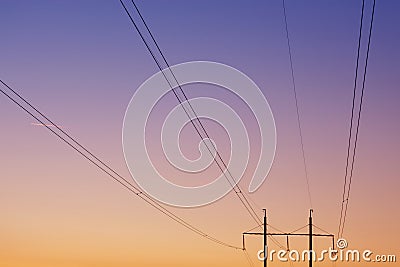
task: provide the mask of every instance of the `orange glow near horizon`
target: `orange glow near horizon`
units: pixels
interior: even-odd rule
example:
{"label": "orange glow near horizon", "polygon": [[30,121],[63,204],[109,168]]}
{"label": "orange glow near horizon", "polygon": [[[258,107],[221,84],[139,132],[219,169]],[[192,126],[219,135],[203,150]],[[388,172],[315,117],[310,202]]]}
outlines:
{"label": "orange glow near horizon", "polygon": [[[250,266],[242,251],[221,246],[193,233],[158,211],[124,188],[53,135],[41,124],[35,122],[5,97],[0,96],[0,267],[124,267],[141,266],[202,267],[206,266],[231,267]],[[0,78],[8,83],[81,143],[124,177],[133,181],[125,162],[122,145],[122,124],[126,108],[136,89],[158,70],[117,1],[47,1],[0,2]],[[273,111],[277,132],[277,148],[273,166],[265,182],[256,192],[249,194],[256,212],[262,217],[262,208],[267,208],[270,231],[275,231],[273,227],[289,232],[308,224],[309,205],[294,103],[282,9],[282,1],[249,2],[245,1],[144,1],[137,3],[172,65],[193,60],[210,60],[233,66],[248,75],[261,89]],[[338,230],[344,175],[361,2],[286,1],[292,41],[293,57],[315,225],[336,235]],[[400,104],[400,63],[399,2],[377,1],[376,22],[373,34],[350,202],[344,233],[350,249],[370,250],[377,254],[394,254],[399,258],[400,184]],[[242,247],[242,233],[256,226],[233,191],[221,199],[199,208],[167,208],[210,235],[235,246]],[[262,237],[246,235],[246,247],[253,262],[258,266],[257,251],[262,248]],[[185,134],[181,144],[189,155],[198,155],[198,138],[191,138],[190,132]],[[216,123],[210,123],[224,157],[229,155],[225,134]],[[234,108],[243,111],[244,104],[217,91],[218,87],[201,90],[198,95],[212,93],[226,98]],[[175,181],[188,185],[187,176],[171,167],[162,170]],[[260,142],[254,121],[249,123],[249,132],[256,151],[251,156],[255,158]],[[164,164],[158,139],[150,140],[154,161]],[[300,250],[307,249],[307,237],[290,238],[290,248]],[[247,191],[256,160],[252,161],[240,184],[243,191]],[[336,266],[398,266],[398,263],[341,263]],[[327,249],[331,244],[330,240],[314,238],[316,251]],[[290,263],[268,262],[269,267],[286,267]],[[154,116],[156,123],[162,120],[163,105]],[[269,238],[270,249],[280,248]],[[150,137],[159,138],[151,125]],[[277,241],[286,245],[285,237],[276,237]],[[174,98],[164,106],[176,106]],[[329,261],[314,266],[333,266]],[[372,1],[366,0],[368,15]],[[306,266],[306,263],[294,263],[293,266]]]}

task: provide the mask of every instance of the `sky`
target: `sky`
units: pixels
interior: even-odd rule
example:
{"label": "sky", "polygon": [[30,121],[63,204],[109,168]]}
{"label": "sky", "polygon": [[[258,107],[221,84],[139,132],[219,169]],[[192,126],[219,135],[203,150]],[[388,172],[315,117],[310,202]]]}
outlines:
{"label": "sky", "polygon": [[[5,97],[0,96],[1,149],[0,188],[0,267],[160,266],[248,266],[242,251],[222,247],[194,234],[155,210],[120,186],[41,126]],[[0,79],[7,83],[60,126],[125,177],[131,179],[124,157],[122,143],[122,127],[126,108],[138,87],[159,70],[118,1],[17,1],[1,0],[0,5]],[[257,84],[268,101],[275,119],[277,138],[275,159],[267,179],[259,189],[250,195],[261,217],[261,208],[267,208],[269,224],[285,231],[291,231],[307,224],[309,204],[292,86],[283,12],[281,0],[263,1],[138,1],[137,5],[171,65],[197,60],[218,62],[234,67],[247,75]],[[286,0],[286,6],[304,147],[309,177],[315,225],[333,234],[337,234],[343,187],[361,5],[361,1],[302,1]],[[381,254],[400,254],[398,239],[400,171],[400,110],[398,85],[400,81],[400,21],[398,0],[377,1],[351,194],[344,236],[352,248],[368,249]],[[206,232],[226,242],[241,246],[243,232],[255,226],[233,191],[210,205],[188,209],[169,207],[172,211]],[[204,88],[199,94],[188,90],[188,96],[219,97],[240,111],[249,112],[241,104],[214,88]],[[263,247],[260,237],[245,237],[250,257],[258,266],[256,252]],[[199,141],[188,131],[184,135],[183,148],[190,156],[196,155]],[[153,118],[160,123],[170,108],[179,104],[168,95]],[[229,147],[219,126],[209,123],[210,133],[214,133],[223,150]],[[365,25],[370,23],[372,0],[365,0]],[[294,238],[290,243],[302,250],[308,244],[306,239]],[[367,31],[365,26],[361,45],[361,60],[365,58]],[[153,127],[149,133],[155,144],[159,143],[158,127]],[[247,190],[251,177],[247,172],[239,185]],[[314,244],[321,249],[331,244],[325,240],[317,239]],[[257,136],[257,132],[249,121],[249,136]],[[288,263],[273,262],[268,266],[288,266]],[[169,179],[184,183],[185,175]],[[161,161],[162,154],[152,155]],[[382,266],[369,262],[368,266]],[[361,263],[348,266],[365,266]]]}

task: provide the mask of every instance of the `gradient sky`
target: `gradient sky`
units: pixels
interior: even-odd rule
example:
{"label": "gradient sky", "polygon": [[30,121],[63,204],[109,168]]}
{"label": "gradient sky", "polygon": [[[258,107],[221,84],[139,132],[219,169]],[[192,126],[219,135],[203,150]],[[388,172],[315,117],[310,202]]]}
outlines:
{"label": "gradient sky", "polygon": [[[1,148],[0,189],[0,267],[151,266],[247,266],[242,252],[221,247],[197,236],[154,210],[118,185],[53,136],[43,127],[32,125],[34,121],[2,95],[0,101]],[[118,1],[4,1],[0,2],[0,77],[115,169],[129,177],[122,150],[121,137],[124,111],[137,87],[157,71],[157,67],[133,28]],[[245,73],[257,83],[268,100],[275,117],[278,140],[275,161],[267,180],[251,197],[261,207],[268,208],[270,224],[288,232],[306,224],[309,207],[303,169],[284,27],[282,1],[141,1],[137,3],[170,63],[174,64],[196,60],[210,60],[230,65]],[[309,172],[315,224],[336,235],[339,220],[355,64],[361,1],[301,1],[287,0],[287,12],[306,156]],[[400,123],[400,74],[400,1],[377,1],[357,155],[345,235],[351,247],[400,256],[399,240],[400,202]],[[175,212],[205,231],[225,241],[240,246],[242,232],[254,227],[254,223],[241,205],[233,192],[211,205],[195,209],[171,208]],[[261,239],[249,236],[248,243],[250,256],[255,260],[256,251],[261,248]],[[370,18],[372,0],[366,0],[366,19]],[[292,242],[302,249],[307,243],[305,239],[297,239]],[[242,188],[247,188],[250,178],[246,176],[241,182]],[[329,244],[316,239],[317,249]],[[362,59],[365,54],[366,38],[363,38]],[[269,266],[289,266],[285,264],[273,263]]]}

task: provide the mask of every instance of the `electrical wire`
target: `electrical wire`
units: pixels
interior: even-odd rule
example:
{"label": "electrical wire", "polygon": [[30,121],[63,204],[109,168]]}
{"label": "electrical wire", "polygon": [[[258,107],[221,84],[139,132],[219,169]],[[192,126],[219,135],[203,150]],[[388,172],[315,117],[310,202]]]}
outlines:
{"label": "electrical wire", "polygon": [[244,232],[247,233],[257,228],[259,228],[263,226],[264,225],[258,225]]}
{"label": "electrical wire", "polygon": [[304,146],[302,129],[301,124],[299,108],[296,86],[294,71],[292,56],[290,41],[288,26],[287,17],[286,11],[285,0],[282,0],[284,17],[285,25],[286,38],[287,42],[288,50],[290,65],[292,84],[294,95],[296,110],[297,119],[297,123],[299,131],[301,147],[303,163],[306,182],[309,202],[311,208],[313,207],[312,202],[311,194],[309,177],[308,172],[306,161]]}
{"label": "electrical wire", "polygon": [[[351,186],[353,175],[354,165],[356,153],[357,149],[358,137],[360,126],[362,107],[364,97],[365,85],[368,63],[371,42],[372,30],[374,21],[375,9],[376,0],[373,1],[371,18],[370,22],[368,39],[367,50],[365,58],[364,71],[361,92],[360,100],[358,108],[356,130],[351,161],[351,165],[349,162],[350,154],[350,143],[352,135],[353,121],[355,106],[355,98],[357,83],[357,78],[359,55],[361,34],[362,30],[362,25],[364,9],[365,4],[363,0],[361,18],[359,38],[359,42],[357,54],[357,60],[356,71],[353,94],[352,110],[351,115],[350,130],[348,146],[347,150],[346,167],[346,171],[344,184],[342,201],[338,234],[338,238],[343,237],[344,228],[346,221],[348,207],[349,203]],[[348,179],[348,186],[347,183],[347,178],[349,163],[350,165],[350,173]]]}
{"label": "electrical wire", "polygon": [[[139,15],[148,32],[156,46],[164,61],[168,69],[172,75],[177,85],[184,97],[183,101],[176,92],[174,88],[164,72],[164,70],[151,49],[148,43],[144,37],[129,11],[122,0],[118,0],[127,14],[131,22],[138,33],[141,39],[164,77],[169,85],[175,96],[181,105],[200,138],[202,139],[206,138],[211,140],[207,132],[189,101],[189,100],[181,87],[166,58],[162,52],[160,48],[151,31],[133,0],[131,1]],[[258,223],[261,223],[261,220],[247,199],[240,187],[236,184],[235,180],[226,165],[221,156],[212,142],[210,142],[217,156],[221,160],[223,167],[214,157],[214,161],[230,185],[234,190],[239,199],[252,218]],[[185,101],[188,105],[194,116],[192,117],[189,112],[185,107],[183,102]],[[213,154],[211,149],[205,141],[206,148],[212,156]],[[227,175],[227,172],[233,181],[233,184]],[[201,134],[201,130],[205,133],[205,137]],[[201,129],[200,131],[198,127],[195,122],[199,125]],[[236,187],[239,190],[235,190]]]}
{"label": "electrical wire", "polygon": [[[18,93],[11,87],[2,80],[0,78],[0,83],[2,84],[27,105],[38,114],[36,115],[25,107],[0,87],[0,92],[4,95],[20,108],[45,127],[53,134],[82,156],[87,160],[109,176],[115,181],[134,194],[151,206],[174,221],[200,236],[201,236],[222,246],[229,247],[235,249],[243,249],[241,248],[224,242],[204,232],[191,224],[187,222],[164,207],[148,195],[140,190],[125,178],[120,175],[105,163],[93,154],[86,148],[78,142],[78,141],[52,121]],[[56,130],[51,128],[53,127],[60,131],[65,137],[55,131]],[[50,124],[45,124],[45,120]],[[39,118],[40,115],[43,119]],[[66,139],[70,139],[70,142]]]}
{"label": "electrical wire", "polygon": [[281,233],[283,233],[285,232],[275,227],[270,224],[267,224],[269,227]]}
{"label": "electrical wire", "polygon": [[285,246],[280,243],[274,236],[270,235],[269,234],[270,240],[271,240],[281,249],[286,251],[286,250]]}
{"label": "electrical wire", "polygon": [[355,104],[357,85],[358,75],[359,61],[360,55],[361,41],[363,25],[363,21],[365,4],[365,0],[363,0],[362,3],[360,22],[359,28],[359,32],[357,52],[356,65],[354,83],[353,89],[352,104],[351,115],[350,120],[349,135],[347,147],[346,165],[345,170],[343,190],[340,216],[338,234],[337,233],[338,239],[341,232],[341,230],[343,215],[345,199],[347,184],[348,172],[349,162],[350,156],[353,124],[354,116]]}
{"label": "electrical wire", "polygon": [[364,69],[362,85],[361,94],[359,105],[357,121],[356,129],[355,138],[352,156],[352,160],[349,179],[349,183],[346,198],[346,202],[344,212],[342,227],[341,231],[340,236],[343,236],[343,233],[346,220],[347,213],[351,187],[353,175],[354,165],[355,159],[358,140],[359,130],[362,111],[363,97],[364,99],[365,84],[367,71],[371,39],[373,26],[376,0],[373,1],[372,13],[370,23],[368,41]]}
{"label": "electrical wire", "polygon": [[331,234],[329,232],[313,224],[312,226],[327,234]]}
{"label": "electrical wire", "polygon": [[[194,122],[197,121],[205,135],[207,139],[211,140],[211,139],[206,130],[200,119],[190,102],[183,89],[178,81],[160,47],[154,36],[151,32],[145,20],[137,6],[133,0],[131,0],[132,3],[140,17],[146,29],[157,48],[158,51],[162,57],[164,61],[175,81],[178,87],[183,95],[185,100],[190,108],[195,118],[193,121],[191,116],[187,114],[192,123],[194,127],[197,128]],[[213,150],[215,151],[217,156],[222,163],[224,169],[223,171],[219,165],[219,167],[224,176],[225,176],[233,189],[237,188],[238,191],[234,191],[238,194],[241,194],[246,204],[242,202],[242,203],[248,210],[247,205],[252,211],[247,210],[253,218],[255,214],[255,221],[261,222],[261,221],[254,209],[249,202],[240,187],[235,182],[235,180],[214,144],[210,142]],[[224,171],[226,170],[233,182],[233,184],[229,182],[229,180]],[[204,140],[204,138],[197,129],[196,130],[200,138]],[[256,203],[252,199],[248,196],[253,203]],[[208,149],[211,155],[213,155],[210,149]],[[182,104],[182,101],[179,102]],[[205,143],[207,147],[208,148],[207,144]],[[171,88],[172,90],[175,88]]]}
{"label": "electrical wire", "polygon": [[297,229],[290,232],[289,233],[291,234],[299,231],[309,226],[307,225],[306,225],[302,227]]}
{"label": "electrical wire", "polygon": [[255,266],[255,265],[248,252],[246,249],[243,249],[244,254],[246,259],[248,262],[250,266]]}

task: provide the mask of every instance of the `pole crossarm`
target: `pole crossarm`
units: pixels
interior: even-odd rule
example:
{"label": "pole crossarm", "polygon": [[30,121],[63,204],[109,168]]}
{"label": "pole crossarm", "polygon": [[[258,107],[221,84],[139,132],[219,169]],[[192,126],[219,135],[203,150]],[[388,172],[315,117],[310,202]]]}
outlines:
{"label": "pole crossarm", "polygon": [[[266,235],[271,236],[309,236],[309,234],[307,233],[266,233]],[[323,237],[334,237],[334,234],[312,234],[312,236]],[[264,235],[264,233],[254,232],[244,232],[243,235]]]}

